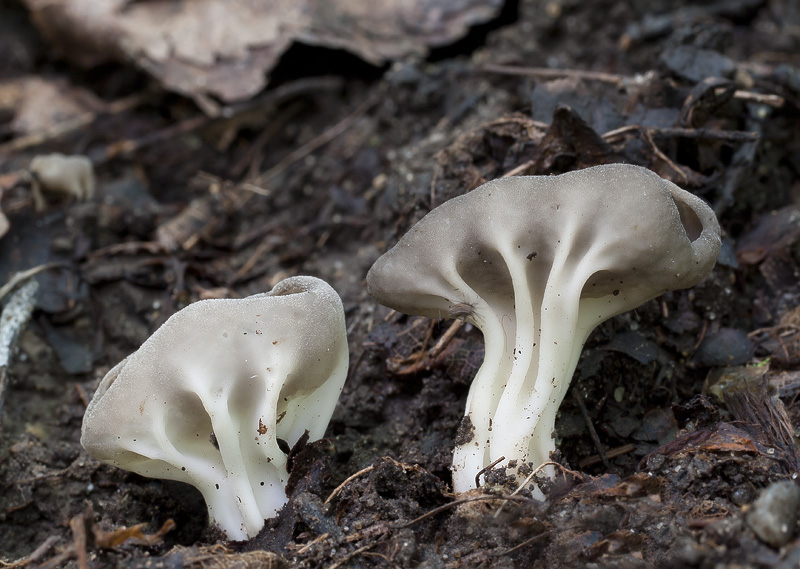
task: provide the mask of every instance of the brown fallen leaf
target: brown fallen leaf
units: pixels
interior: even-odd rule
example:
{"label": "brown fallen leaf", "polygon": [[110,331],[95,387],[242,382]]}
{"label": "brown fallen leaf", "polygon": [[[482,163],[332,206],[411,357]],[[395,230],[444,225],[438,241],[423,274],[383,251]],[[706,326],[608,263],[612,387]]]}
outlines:
{"label": "brown fallen leaf", "polygon": [[647,462],[650,457],[656,455],[670,456],[684,452],[698,453],[703,451],[723,453],[728,452],[737,452],[759,454],[759,449],[751,436],[747,432],[723,421],[714,427],[708,427],[687,433],[663,445],[642,459],[639,464],[640,469],[646,468]]}
{"label": "brown fallen leaf", "polygon": [[26,135],[47,132],[68,122],[91,116],[103,108],[103,103],[89,91],[76,87],[63,79],[32,77],[20,77],[9,81],[0,82],[0,109],[5,109],[13,114],[13,119],[10,124],[12,131],[18,135]]}
{"label": "brown fallen leaf", "polygon": [[391,0],[368,4],[360,0],[272,0],[268,2],[254,2],[247,0],[195,0],[191,2],[107,0],[25,0],[35,23],[46,39],[60,48],[67,57],[85,66],[91,66],[111,59],[131,62],[157,79],[167,88],[202,101],[202,106],[210,111],[215,107],[208,95],[230,102],[248,98],[266,86],[266,75],[293,41],[348,50],[374,64],[412,54],[425,54],[429,47],[445,45],[463,36],[471,25],[487,21],[499,13],[504,0]]}
{"label": "brown fallen leaf", "polygon": [[735,452],[758,453],[759,451],[753,439],[745,432],[726,423],[721,423],[700,446],[699,450],[722,453],[729,452]]}
{"label": "brown fallen leaf", "polygon": [[138,545],[156,545],[161,543],[164,535],[176,527],[175,522],[169,518],[155,534],[145,534],[142,530],[146,524],[142,523],[130,527],[122,528],[107,532],[94,523],[92,530],[96,547],[103,549],[113,548],[126,543]]}
{"label": "brown fallen leaf", "polygon": [[[108,532],[92,521],[94,516],[93,508],[89,507],[86,511],[79,514],[70,519],[69,525],[73,535],[73,543],[59,552],[55,556],[38,566],[41,569],[54,569],[71,559],[75,558],[79,569],[88,569],[88,552],[93,549],[110,549],[124,544],[145,545],[149,546],[160,544],[165,534],[174,529],[176,525],[172,519],[167,520],[155,534],[145,534],[141,529],[147,524],[139,524],[126,528],[122,528]],[[24,567],[30,562],[30,557],[12,565],[16,567]]]}

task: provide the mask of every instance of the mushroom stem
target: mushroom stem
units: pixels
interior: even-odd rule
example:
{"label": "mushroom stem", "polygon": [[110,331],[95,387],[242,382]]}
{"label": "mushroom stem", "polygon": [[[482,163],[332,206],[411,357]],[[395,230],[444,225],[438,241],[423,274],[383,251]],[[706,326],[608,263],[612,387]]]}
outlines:
{"label": "mushroom stem", "polygon": [[558,386],[570,378],[575,367],[568,369],[571,363],[563,357],[564,349],[569,350],[576,344],[575,331],[578,314],[578,299],[582,282],[576,287],[574,279],[562,279],[560,275],[568,274],[574,278],[574,272],[567,266],[573,244],[566,240],[556,248],[551,270],[543,291],[529,280],[526,268],[519,263],[509,263],[514,290],[517,319],[517,355],[507,386],[494,413],[500,435],[493,441],[490,459],[501,456],[516,457],[526,462],[537,464],[547,461],[554,444],[534,435],[548,405],[554,404],[557,408]]}
{"label": "mushroom stem", "polygon": [[[217,414],[212,416],[212,424],[224,467],[226,471],[224,479],[225,484],[233,495],[233,500],[226,500],[227,504],[235,504],[239,511],[239,517],[242,521],[242,526],[247,536],[251,537],[257,534],[263,525],[264,516],[259,510],[257,501],[247,473],[253,470],[245,465],[240,439],[242,435],[240,426],[234,425],[228,414]],[[215,512],[214,519],[218,521],[230,518],[220,518]],[[223,527],[229,535],[233,535],[230,528]],[[211,413],[215,405],[205,407]],[[218,490],[223,490],[221,485]]]}
{"label": "mushroom stem", "polygon": [[[530,360],[523,388],[510,388],[521,383],[513,374],[495,413],[498,418],[499,431],[507,435],[493,440],[490,459],[500,456],[516,456],[535,465],[546,462],[555,447],[553,435],[556,413],[567,391],[578,362],[582,348],[592,331],[598,324],[623,311],[632,303],[630,297],[622,291],[617,295],[600,299],[581,297],[582,290],[592,274],[602,269],[602,258],[592,247],[573,263],[567,263],[567,254],[575,255],[574,245],[568,244],[556,258],[541,300],[539,344],[538,359]],[[518,417],[515,421],[504,421],[503,417]],[[517,371],[522,374],[525,368],[521,366]]]}
{"label": "mushroom stem", "polygon": [[[453,487],[455,492],[465,492],[474,487],[475,474],[485,467],[489,462],[491,437],[495,427],[493,423],[494,409],[501,395],[501,386],[497,384],[497,378],[506,376],[511,367],[511,358],[502,345],[502,331],[498,334],[485,335],[485,358],[472,383],[466,404],[465,417],[468,417],[472,428],[471,438],[466,442],[455,447],[453,461]],[[496,326],[501,326],[500,321],[495,321]]]}
{"label": "mushroom stem", "polygon": [[512,363],[508,339],[516,337],[512,307],[501,303],[496,307],[476,293],[472,287],[463,279],[457,266],[452,259],[445,272],[448,282],[458,296],[451,304],[469,303],[473,312],[465,319],[482,331],[485,343],[485,354],[483,362],[472,382],[467,399],[464,417],[470,420],[471,428],[469,441],[455,445],[452,470],[454,491],[465,492],[474,487],[475,474],[486,466],[489,460],[493,413],[506,385],[499,385],[497,379],[509,376]]}
{"label": "mushroom stem", "polygon": [[[242,523],[237,523],[233,520],[242,520],[242,513],[234,506],[236,502],[234,492],[227,483],[224,464],[219,457],[205,456],[201,448],[211,446],[207,434],[198,437],[197,453],[183,452],[176,447],[173,441],[174,433],[168,432],[167,424],[163,422],[155,422],[153,436],[158,445],[154,447],[146,441],[139,440],[131,444],[131,449],[141,457],[144,466],[140,472],[144,472],[148,475],[191,483],[200,490],[206,503],[210,519],[219,523],[221,528],[233,539],[245,541],[248,537]],[[174,456],[179,458],[176,465],[170,465],[158,459],[165,449],[169,450]],[[181,465],[180,471],[177,464]]]}

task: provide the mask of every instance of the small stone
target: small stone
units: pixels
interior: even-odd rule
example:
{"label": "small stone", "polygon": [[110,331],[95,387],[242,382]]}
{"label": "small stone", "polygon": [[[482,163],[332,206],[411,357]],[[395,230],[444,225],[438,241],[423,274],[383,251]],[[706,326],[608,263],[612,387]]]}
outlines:
{"label": "small stone", "polygon": [[756,535],[765,543],[777,549],[785,545],[792,539],[798,519],[798,509],[800,509],[800,489],[792,482],[784,480],[772,484],[761,492],[760,496],[752,505],[746,516],[747,523]]}
{"label": "small stone", "polygon": [[744,331],[723,327],[716,332],[708,335],[699,346],[693,357],[695,363],[704,367],[727,366],[739,365],[745,363],[754,355],[754,345],[748,336]]}

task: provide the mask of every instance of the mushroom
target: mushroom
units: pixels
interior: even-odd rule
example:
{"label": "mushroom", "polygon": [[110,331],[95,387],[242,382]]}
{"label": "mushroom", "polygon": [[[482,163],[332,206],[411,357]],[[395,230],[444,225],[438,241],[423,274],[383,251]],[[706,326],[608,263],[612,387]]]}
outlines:
{"label": "mushroom", "polygon": [[50,192],[61,193],[74,196],[79,200],[84,201],[92,198],[95,190],[95,179],[93,166],[91,161],[88,157],[81,155],[73,155],[69,156],[59,153],[53,153],[46,155],[39,155],[33,158],[29,168],[32,175],[32,188],[35,207],[38,212],[44,210],[46,203],[42,193],[42,189]]}
{"label": "mushroom", "polygon": [[483,331],[486,357],[469,390],[464,418],[457,439],[452,468],[454,490],[462,492],[471,488],[478,472],[501,458],[537,466],[547,461],[554,446],[553,432],[556,412],[566,392],[582,348],[592,329],[608,318],[634,308],[664,292],[693,286],[712,270],[720,250],[719,225],[712,210],[703,201],[643,167],[613,163],[555,176],[512,177],[491,181],[432,210],[375,263],[367,275],[368,292],[379,302],[398,311],[435,318],[459,316]]}
{"label": "mushroom", "polygon": [[83,417],[81,444],[96,459],[145,476],[176,480],[195,485],[205,497],[211,521],[217,523],[231,539],[242,540],[257,534],[267,517],[273,517],[286,502],[287,458],[278,443],[292,446],[307,432],[311,441],[322,438],[342,388],[349,365],[344,315],[340,298],[326,282],[313,277],[292,277],[278,283],[271,292],[240,299],[201,300],[172,315],[139,349],[108,372],[100,384]]}

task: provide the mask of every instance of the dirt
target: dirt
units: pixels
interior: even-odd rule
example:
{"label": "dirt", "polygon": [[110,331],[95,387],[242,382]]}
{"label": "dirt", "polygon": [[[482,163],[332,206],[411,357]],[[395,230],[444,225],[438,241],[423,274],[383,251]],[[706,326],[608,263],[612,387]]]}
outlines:
{"label": "dirt", "polygon": [[[161,90],[150,79],[120,64],[82,73],[47,48],[19,3],[0,3],[0,46],[13,56],[0,61],[0,81],[27,75],[63,79],[107,102],[135,96],[139,102],[118,112],[100,111],[83,129],[15,147],[8,108],[0,113],[2,205],[11,227],[0,243],[0,272],[6,281],[14,272],[45,263],[62,263],[38,275],[40,298],[12,359],[0,433],[0,560],[24,566],[105,567],[610,567],[794,567],[800,559],[796,513],[782,520],[790,536],[778,544],[753,530],[758,498],[773,482],[796,479],[799,463],[795,438],[800,419],[799,249],[795,200],[800,196],[800,10],[793,1],[623,3],[522,0],[510,3],[499,18],[454,45],[377,69],[336,51],[299,45],[285,53],[268,90],[229,117],[208,118],[189,101]],[[642,164],[702,197],[714,207],[724,232],[723,252],[712,274],[691,290],[673,292],[602,324],[590,337],[556,423],[559,467],[553,480],[540,480],[548,500],[532,500],[501,467],[485,473],[480,488],[460,496],[451,494],[449,466],[471,380],[484,357],[481,332],[463,325],[438,356],[413,364],[453,324],[392,313],[368,298],[364,278],[372,262],[433,206],[508,172],[545,175],[618,160]],[[343,296],[352,366],[326,439],[309,444],[294,457],[287,506],[249,543],[229,543],[207,523],[205,504],[194,487],[147,478],[104,465],[85,454],[79,443],[82,414],[99,380],[176,310],[199,298],[244,296],[269,289],[282,278],[300,273],[323,277]],[[16,176],[37,153],[83,153],[95,160],[98,194],[89,202],[49,195],[46,210],[36,213],[27,179]],[[111,545],[106,533],[142,526]]]}

